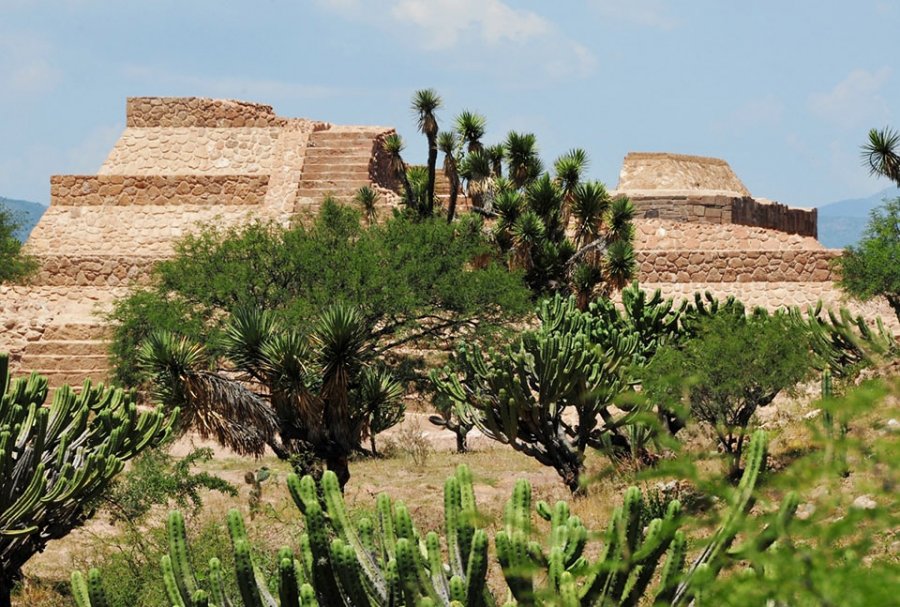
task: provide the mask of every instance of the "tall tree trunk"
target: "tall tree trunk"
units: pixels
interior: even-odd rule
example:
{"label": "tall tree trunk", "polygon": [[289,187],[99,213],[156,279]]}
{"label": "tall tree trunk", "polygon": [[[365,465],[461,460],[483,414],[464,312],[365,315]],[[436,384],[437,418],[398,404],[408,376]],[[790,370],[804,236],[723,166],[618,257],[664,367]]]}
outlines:
{"label": "tall tree trunk", "polygon": [[448,207],[448,223],[452,223],[454,218],[456,209],[459,187],[459,178],[454,174],[450,180],[450,189]]}
{"label": "tall tree trunk", "polygon": [[468,453],[467,436],[467,432],[461,427],[457,427],[455,434],[456,434],[456,449],[457,453]]}
{"label": "tall tree trunk", "polygon": [[438,152],[437,145],[437,139],[436,135],[428,135],[428,162],[427,166],[428,176],[426,200],[427,210],[427,216],[432,216],[434,208],[435,188],[436,164]]}
{"label": "tall tree trunk", "polygon": [[326,459],[326,464],[327,468],[335,473],[338,479],[342,493],[346,484],[350,480],[350,475],[348,459],[346,456],[331,456]]}

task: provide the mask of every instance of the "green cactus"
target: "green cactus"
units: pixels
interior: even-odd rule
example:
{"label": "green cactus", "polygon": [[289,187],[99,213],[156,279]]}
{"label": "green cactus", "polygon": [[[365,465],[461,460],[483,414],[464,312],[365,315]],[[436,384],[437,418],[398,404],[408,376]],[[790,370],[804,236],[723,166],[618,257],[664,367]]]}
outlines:
{"label": "green cactus", "polygon": [[[483,354],[474,346],[457,351],[458,370],[449,368],[431,375],[437,392],[452,401],[458,418],[473,423],[487,436],[553,467],[573,493],[579,490],[585,450],[590,448],[628,452],[628,441],[622,429],[633,422],[640,412],[635,410],[615,420],[609,410],[615,397],[630,387],[629,369],[637,349],[637,335],[608,324],[599,316],[578,310],[575,299],[557,297],[543,302],[538,312],[542,324],[538,330],[524,333],[518,342],[502,351]],[[563,421],[567,410],[575,410],[578,422],[570,426]]]}
{"label": "green cactus", "polygon": [[[766,435],[757,431],[750,444],[746,469],[719,527],[689,567],[685,567],[688,547],[682,525],[680,502],[669,501],[664,515],[645,524],[647,506],[638,488],[631,487],[609,521],[600,550],[589,549],[589,540],[594,536],[564,502],[532,504],[532,488],[526,480],[518,480],[504,510],[502,529],[495,536],[496,555],[509,590],[506,606],[577,607],[596,605],[634,606],[644,604],[682,606],[697,598],[704,585],[726,568],[757,552],[767,549],[784,535],[797,507],[797,496],[789,494],[770,524],[735,548],[731,548],[753,503],[753,491],[765,464]],[[228,514],[241,605],[248,607],[300,607],[342,605],[357,607],[396,606],[495,607],[498,603],[487,587],[489,537],[483,529],[478,528],[471,474],[463,465],[445,484],[445,542],[434,531],[422,536],[413,523],[406,506],[383,495],[376,501],[376,521],[366,520],[351,526],[335,474],[327,471],[318,486],[311,477],[289,477],[289,489],[306,521],[299,553],[283,547],[277,554],[278,599],[269,593],[267,584],[253,564],[242,518],[235,509]],[[210,562],[209,593],[196,587],[182,517],[173,511],[168,522],[169,552],[163,559],[164,584],[175,607],[230,606],[222,590],[221,566],[216,558]],[[98,571],[91,570],[87,584],[77,571],[72,577],[72,590],[78,607],[98,607],[105,604]],[[533,514],[550,524],[546,534],[540,533]]]}
{"label": "green cactus", "polygon": [[171,431],[173,418],[168,418],[159,410],[139,411],[130,394],[85,381],[78,393],[66,385],[55,391],[50,406],[44,406],[49,391],[47,379],[33,373],[27,378],[11,379],[8,354],[0,354],[0,605],[8,605],[11,587],[19,577],[21,568],[33,555],[43,550],[49,541],[63,537],[91,516],[93,509],[90,505],[106,488],[127,461],[145,449],[159,444]]}

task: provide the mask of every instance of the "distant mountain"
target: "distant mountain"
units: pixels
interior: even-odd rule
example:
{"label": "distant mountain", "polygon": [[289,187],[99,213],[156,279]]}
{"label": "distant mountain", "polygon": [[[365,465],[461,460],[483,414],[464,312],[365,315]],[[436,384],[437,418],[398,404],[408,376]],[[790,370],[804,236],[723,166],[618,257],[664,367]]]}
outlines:
{"label": "distant mountain", "polygon": [[0,196],[0,206],[9,209],[20,223],[20,228],[15,232],[15,236],[21,241],[24,242],[40,219],[47,207],[41,204],[33,202],[21,200],[9,199]]}
{"label": "distant mountain", "polygon": [[842,248],[858,242],[868,222],[871,210],[882,205],[884,200],[900,197],[900,188],[888,188],[865,198],[843,200],[825,204],[818,206],[818,239],[825,246],[831,248]]}

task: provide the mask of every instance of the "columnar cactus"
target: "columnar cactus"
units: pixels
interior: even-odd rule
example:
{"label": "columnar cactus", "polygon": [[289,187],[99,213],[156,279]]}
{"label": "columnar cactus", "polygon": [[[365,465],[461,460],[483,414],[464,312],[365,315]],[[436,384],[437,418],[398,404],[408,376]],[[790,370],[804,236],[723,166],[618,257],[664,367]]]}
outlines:
{"label": "columnar cactus", "polygon": [[0,508],[0,606],[9,605],[11,586],[19,576],[21,567],[36,553],[43,550],[48,541],[62,537],[86,520],[93,512],[91,505],[130,458],[162,441],[171,430],[172,421],[159,410],[139,411],[129,395],[121,390],[92,385],[87,380],[78,394],[66,385],[56,390],[50,406],[43,406],[48,394],[48,380],[33,373],[27,378],[10,379],[8,355],[0,353]]}
{"label": "columnar cactus", "polygon": [[[378,497],[374,520],[362,518],[354,527],[347,514],[336,476],[326,471],[318,487],[312,477],[289,477],[288,486],[306,521],[298,553],[283,547],[278,554],[278,599],[269,592],[266,581],[253,564],[242,518],[235,509],[228,514],[240,600],[244,607],[299,607],[343,605],[350,607],[496,607],[497,601],[486,587],[489,536],[478,528],[473,487],[469,470],[462,465],[444,486],[445,536],[443,542],[435,531],[422,536],[414,526],[407,507],[383,494]],[[702,585],[745,556],[767,549],[784,533],[798,504],[795,495],[787,496],[773,523],[735,549],[731,547],[753,502],[752,493],[765,462],[765,435],[759,431],[752,439],[745,471],[720,527],[688,568],[686,564],[687,544],[681,525],[681,506],[677,500],[668,502],[664,515],[645,524],[647,506],[637,488],[627,489],[623,504],[613,512],[600,552],[586,549],[592,534],[563,501],[552,507],[541,501],[532,509],[532,489],[526,480],[518,481],[504,511],[504,525],[495,538],[496,554],[509,590],[506,606],[563,607],[652,604],[684,606],[697,597]],[[168,521],[169,553],[162,559],[163,581],[172,606],[179,607],[231,606],[223,591],[221,566],[216,558],[210,561],[209,592],[199,588],[191,567],[183,519],[174,511]],[[77,571],[72,578],[73,594],[79,607],[100,607],[107,604],[97,570],[90,570],[87,581]],[[550,524],[546,541],[539,541],[532,510]]]}

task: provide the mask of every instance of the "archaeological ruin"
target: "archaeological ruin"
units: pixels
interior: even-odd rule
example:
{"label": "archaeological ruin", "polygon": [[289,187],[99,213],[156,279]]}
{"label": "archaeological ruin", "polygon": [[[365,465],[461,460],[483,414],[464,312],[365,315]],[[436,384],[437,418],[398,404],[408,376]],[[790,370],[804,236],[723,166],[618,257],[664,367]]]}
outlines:
{"label": "archaeological ruin", "polygon": [[[5,328],[3,349],[10,351],[14,370],[35,370],[50,377],[51,385],[105,379],[108,370],[103,313],[132,286],[145,281],[154,262],[171,254],[173,243],[200,224],[239,225],[258,218],[286,222],[296,215],[315,214],[326,193],[346,202],[362,184],[380,190],[385,205],[398,200],[379,141],[394,129],[375,126],[341,126],[319,121],[278,117],[269,105],[197,98],[129,98],[126,128],[96,175],[64,175],[51,177],[51,204],[28,240],[27,251],[39,259],[42,269],[28,284],[0,286],[0,320]],[[707,290],[720,297],[733,294],[751,306],[810,305],[821,299],[828,306],[847,305],[834,283],[830,262],[840,252],[825,249],[816,239],[816,210],[796,209],[752,196],[724,160],[669,154],[631,153],[625,159],[615,193],[631,197],[637,210],[635,247],[644,288],[661,288],[667,296],[680,297]],[[895,321],[886,303],[849,304],[854,311]]]}

